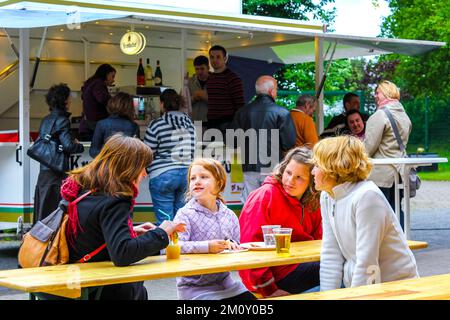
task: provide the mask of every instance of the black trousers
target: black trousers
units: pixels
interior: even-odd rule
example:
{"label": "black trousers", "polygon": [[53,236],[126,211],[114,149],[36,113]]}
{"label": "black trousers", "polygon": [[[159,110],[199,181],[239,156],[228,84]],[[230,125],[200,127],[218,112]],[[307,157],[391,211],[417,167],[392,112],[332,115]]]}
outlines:
{"label": "black trousers", "polygon": [[40,170],[35,190],[34,201],[34,205],[33,224],[38,221],[43,219],[46,217],[56,209],[61,199],[60,190],[62,184],[62,180],[67,176],[64,174],[57,174],[50,170]]}
{"label": "black trousers", "polygon": [[318,286],[320,285],[320,262],[312,262],[308,263],[303,263],[299,264],[295,270],[294,270],[284,278],[276,283],[278,288],[288,292],[292,294],[297,294]]}

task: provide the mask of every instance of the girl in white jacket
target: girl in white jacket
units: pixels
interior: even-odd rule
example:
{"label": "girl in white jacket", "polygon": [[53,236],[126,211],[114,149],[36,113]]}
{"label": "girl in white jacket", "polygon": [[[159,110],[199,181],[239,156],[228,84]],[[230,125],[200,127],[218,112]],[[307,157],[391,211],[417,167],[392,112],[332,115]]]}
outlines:
{"label": "girl in white jacket", "polygon": [[396,217],[384,195],[372,181],[366,181],[373,166],[368,158],[363,144],[359,139],[349,136],[341,136],[334,138],[328,138],[320,141],[314,148],[313,162],[315,166],[312,172],[314,176],[316,189],[323,191],[321,195],[321,206],[323,229],[323,235],[320,268],[320,286],[322,291],[346,287],[355,287],[359,286],[418,277],[416,262]]}

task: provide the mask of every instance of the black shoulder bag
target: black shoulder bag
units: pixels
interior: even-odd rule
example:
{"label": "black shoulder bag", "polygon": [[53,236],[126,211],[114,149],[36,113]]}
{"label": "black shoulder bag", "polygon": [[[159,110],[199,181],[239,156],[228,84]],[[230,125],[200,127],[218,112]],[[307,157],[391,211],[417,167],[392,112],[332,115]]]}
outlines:
{"label": "black shoulder bag", "polygon": [[50,131],[42,136],[40,135],[34,143],[27,151],[27,155],[31,158],[37,161],[51,169],[53,171],[61,174],[68,170],[65,159],[66,156],[63,150],[63,146],[59,144],[54,140],[52,138],[52,132],[57,118],[55,118],[51,127]]}

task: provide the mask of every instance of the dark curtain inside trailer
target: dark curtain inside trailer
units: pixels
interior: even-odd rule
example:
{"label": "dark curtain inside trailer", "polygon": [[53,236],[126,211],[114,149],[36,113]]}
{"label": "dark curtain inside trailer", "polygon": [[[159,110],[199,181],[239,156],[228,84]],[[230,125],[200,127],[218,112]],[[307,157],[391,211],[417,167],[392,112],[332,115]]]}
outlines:
{"label": "dark curtain inside trailer", "polygon": [[229,56],[227,66],[241,78],[243,82],[244,88],[244,94],[245,102],[247,103],[254,97],[255,93],[255,83],[258,77],[264,75],[272,75],[284,64],[278,63],[268,63],[267,61],[245,58],[234,56]]}

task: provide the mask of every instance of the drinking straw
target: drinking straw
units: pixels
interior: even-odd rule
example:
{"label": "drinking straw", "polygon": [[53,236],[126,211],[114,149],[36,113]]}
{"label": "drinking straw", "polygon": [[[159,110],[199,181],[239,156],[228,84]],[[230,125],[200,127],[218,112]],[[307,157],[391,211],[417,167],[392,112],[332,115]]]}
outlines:
{"label": "drinking straw", "polygon": [[170,215],[160,209],[157,210],[168,218],[166,219],[170,221],[171,221],[171,219]]}
{"label": "drinking straw", "polygon": [[[169,236],[170,242],[173,244],[177,243],[177,237],[176,240],[174,236],[176,233],[175,231],[173,234]],[[170,215],[163,211],[164,210],[158,209],[158,211],[164,215],[165,216],[166,216],[168,221],[172,221]]]}

